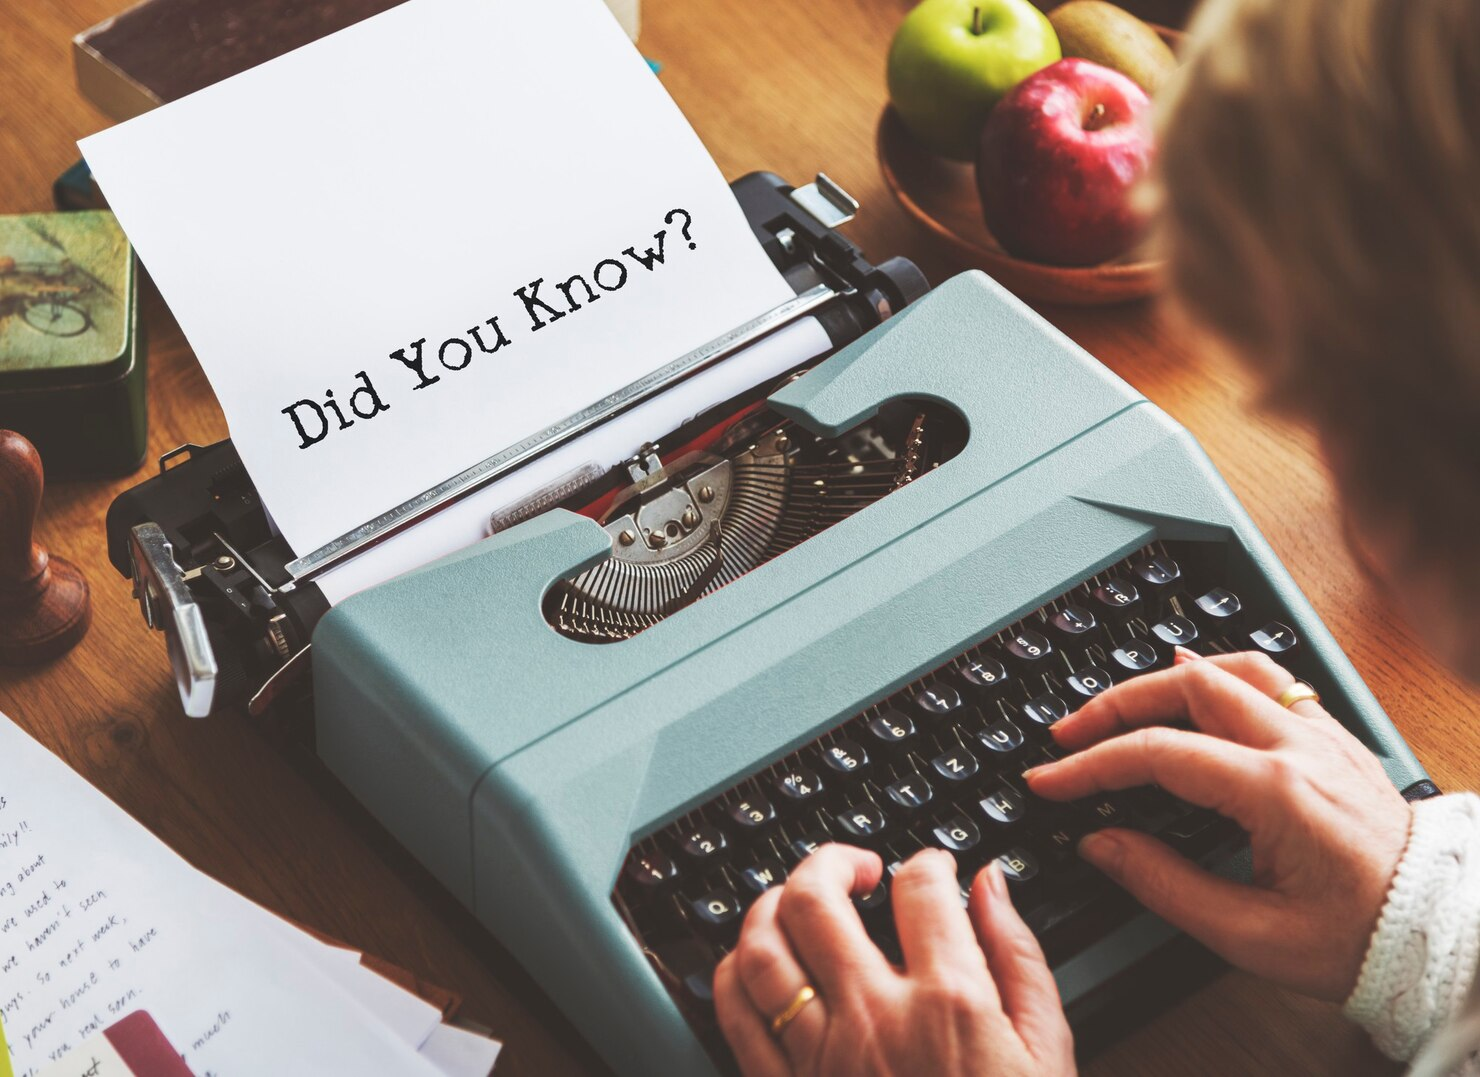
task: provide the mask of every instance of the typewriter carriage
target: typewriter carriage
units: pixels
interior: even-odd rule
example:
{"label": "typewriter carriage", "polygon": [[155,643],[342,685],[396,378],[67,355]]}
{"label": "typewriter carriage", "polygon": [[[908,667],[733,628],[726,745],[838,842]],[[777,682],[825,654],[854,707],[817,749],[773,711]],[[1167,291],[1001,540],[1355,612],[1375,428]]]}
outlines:
{"label": "typewriter carriage", "polygon": [[[308,669],[313,633],[329,605],[316,584],[295,584],[289,570],[296,554],[274,529],[230,441],[205,446],[186,445],[161,457],[159,475],[118,496],[106,518],[110,558],[119,572],[132,580],[147,626],[162,630],[185,713],[198,718],[248,700],[251,713],[289,720],[310,714]],[[758,240],[798,295],[827,284],[841,297],[814,313],[836,347],[845,344],[924,293],[928,285],[912,263],[895,257],[874,265],[835,228],[851,219],[858,204],[826,176],[795,189],[773,174],[757,172],[742,177],[730,185]],[[768,387],[759,387],[664,434],[678,446],[699,430],[735,415],[764,397]],[[619,468],[583,477],[582,487],[558,503],[584,505],[626,473]]]}

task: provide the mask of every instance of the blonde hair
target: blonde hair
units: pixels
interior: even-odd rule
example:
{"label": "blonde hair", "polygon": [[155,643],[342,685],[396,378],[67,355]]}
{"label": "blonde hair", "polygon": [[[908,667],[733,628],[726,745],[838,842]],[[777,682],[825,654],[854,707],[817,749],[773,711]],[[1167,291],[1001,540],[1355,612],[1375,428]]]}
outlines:
{"label": "blonde hair", "polygon": [[1164,101],[1158,170],[1163,219],[1159,240],[1167,258],[1170,286],[1179,303],[1263,375],[1267,401],[1310,421],[1328,447],[1344,497],[1362,519],[1403,520],[1405,564],[1441,556],[1456,585],[1480,597],[1476,533],[1480,520],[1480,4],[1472,0],[1207,0],[1194,19],[1182,69]]}

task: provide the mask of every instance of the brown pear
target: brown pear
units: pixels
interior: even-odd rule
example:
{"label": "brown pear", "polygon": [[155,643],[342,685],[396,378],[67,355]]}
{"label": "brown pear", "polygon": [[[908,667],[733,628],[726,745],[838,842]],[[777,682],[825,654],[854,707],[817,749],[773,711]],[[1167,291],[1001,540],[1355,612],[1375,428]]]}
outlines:
{"label": "brown pear", "polygon": [[1177,65],[1170,48],[1150,26],[1125,10],[1103,0],[1070,0],[1049,12],[1048,17],[1058,37],[1063,56],[1081,58],[1124,73],[1153,96]]}

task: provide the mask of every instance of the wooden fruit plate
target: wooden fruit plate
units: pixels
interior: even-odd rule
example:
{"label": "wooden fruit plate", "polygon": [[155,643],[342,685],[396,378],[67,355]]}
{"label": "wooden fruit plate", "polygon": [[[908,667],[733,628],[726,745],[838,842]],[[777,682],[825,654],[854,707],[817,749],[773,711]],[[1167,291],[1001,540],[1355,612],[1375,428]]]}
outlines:
{"label": "wooden fruit plate", "polygon": [[[885,184],[907,213],[936,236],[963,262],[983,269],[1011,291],[1025,299],[1075,306],[1111,305],[1146,298],[1161,289],[1163,263],[1132,252],[1118,260],[1086,267],[1064,267],[1024,260],[1008,254],[984,224],[973,165],[939,157],[916,142],[892,108],[886,106],[877,129],[877,151]],[[1183,35],[1157,26],[1158,32],[1176,49]]]}

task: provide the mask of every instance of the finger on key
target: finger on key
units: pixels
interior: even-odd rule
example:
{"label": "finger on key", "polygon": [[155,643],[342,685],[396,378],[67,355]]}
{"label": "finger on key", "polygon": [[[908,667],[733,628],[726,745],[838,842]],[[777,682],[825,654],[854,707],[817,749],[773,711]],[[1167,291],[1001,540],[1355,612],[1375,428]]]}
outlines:
{"label": "finger on key", "polygon": [[1249,814],[1244,807],[1257,803],[1270,779],[1263,752],[1198,732],[1162,727],[1149,727],[1118,736],[1048,765],[1026,771],[1027,780],[1034,794],[1053,800],[1074,800],[1094,793],[1157,784],[1168,792],[1201,807],[1207,807],[1244,824]]}
{"label": "finger on key", "polygon": [[[753,1007],[764,1019],[766,1036],[771,1037],[769,1023],[793,1002],[804,987],[811,986],[825,996],[825,992],[799,957],[779,922],[777,912],[783,891],[771,889],[757,899],[748,914],[732,957],[737,979]],[[795,1061],[809,1057],[823,1040],[827,1017],[825,997],[816,997],[788,1023],[778,1039],[786,1054]]]}
{"label": "finger on key", "polygon": [[1207,659],[1179,663],[1171,669],[1129,679],[1095,697],[1052,727],[1052,733],[1061,745],[1073,751],[1137,728],[1187,719],[1202,732],[1250,746],[1266,747],[1278,740],[1283,719],[1282,709],[1266,694]]}
{"label": "finger on key", "polygon": [[1040,944],[1014,907],[1000,863],[994,862],[977,874],[972,887],[969,913],[1008,1018],[1027,1043],[1046,1043],[1051,1036],[1060,1035],[1063,1024],[1063,1010],[1055,979],[1044,958]]}
{"label": "finger on key", "polygon": [[879,855],[842,844],[826,844],[806,858],[783,886],[775,914],[789,941],[825,997],[839,999],[855,991],[862,980],[894,973],[881,951],[868,935],[852,899],[869,893],[878,886],[884,868]]}
{"label": "finger on key", "polygon": [[[1276,701],[1280,695],[1296,682],[1295,676],[1269,656],[1256,650],[1231,654],[1207,656],[1205,660],[1224,670],[1237,676]],[[1326,718],[1335,721],[1317,700],[1302,700],[1286,708],[1290,712],[1306,718]]]}
{"label": "finger on key", "polygon": [[[986,960],[962,901],[955,859],[945,850],[930,849],[914,854],[894,876],[891,883],[896,930],[907,971],[911,974],[920,973],[962,977],[986,977]],[[995,995],[995,985],[989,989]]]}
{"label": "finger on key", "polygon": [[780,1047],[771,1036],[764,1017],[757,1011],[739,981],[735,958],[732,954],[719,963],[714,975],[713,988],[717,1021],[736,1058],[742,1072],[755,1077],[786,1077],[791,1070]]}

